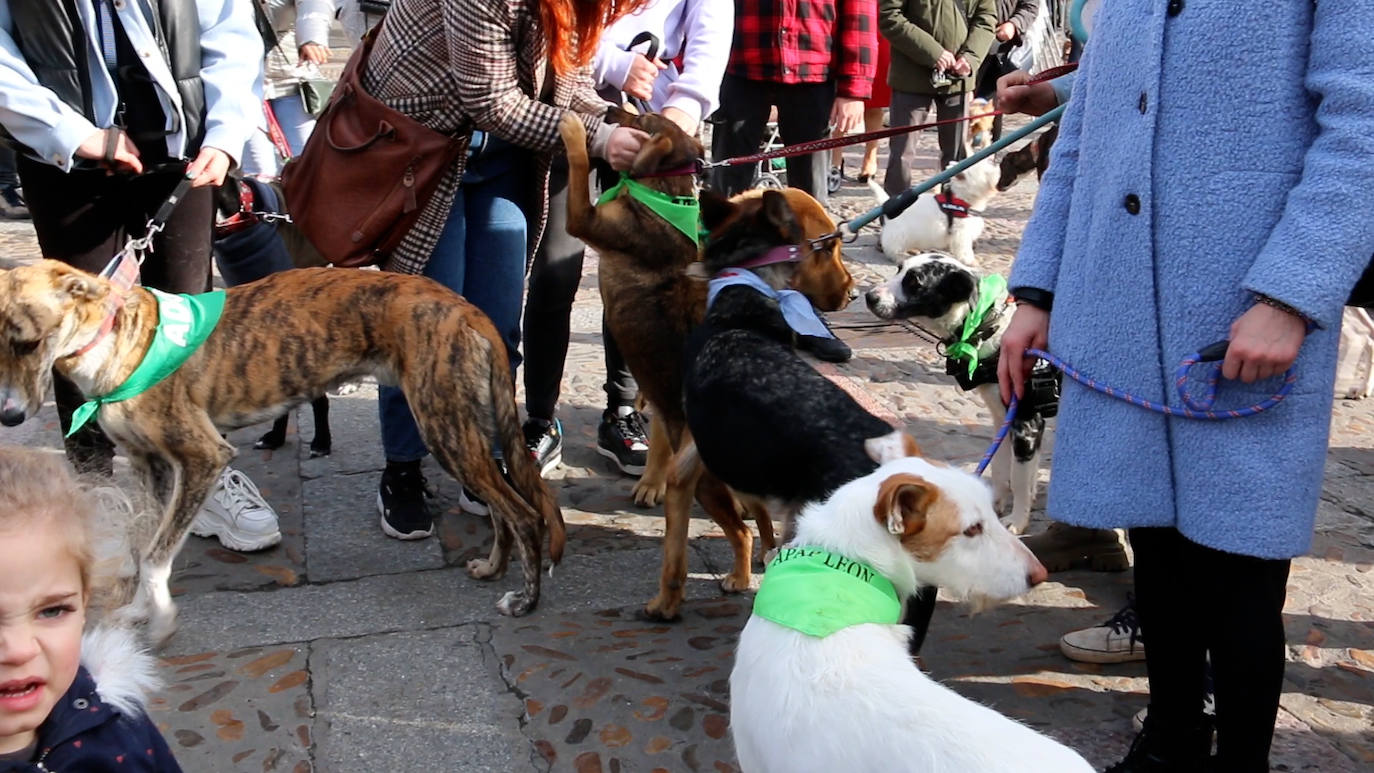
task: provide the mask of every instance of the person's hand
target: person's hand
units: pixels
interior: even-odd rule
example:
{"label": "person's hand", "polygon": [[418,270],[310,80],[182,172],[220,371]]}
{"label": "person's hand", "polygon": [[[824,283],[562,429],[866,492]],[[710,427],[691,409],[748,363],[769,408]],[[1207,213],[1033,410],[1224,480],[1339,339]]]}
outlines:
{"label": "person's hand", "polygon": [[674,106],[665,106],[661,112],[661,115],[679,126],[687,135],[694,135],[698,127],[698,121],[686,112]]}
{"label": "person's hand", "polygon": [[632,165],[643,143],[649,139],[649,135],[641,130],[629,127],[621,126],[613,130],[607,142],[605,151],[606,159],[615,170],[620,171],[628,170]]}
{"label": "person's hand", "polygon": [[629,95],[646,101],[652,98],[654,81],[661,70],[665,69],[667,65],[658,59],[650,59],[640,54],[636,54],[630,67],[623,89]]}
{"label": "person's hand", "polygon": [[215,148],[203,147],[197,156],[188,166],[185,174],[192,182],[192,187],[217,186],[222,183],[231,164],[230,158],[225,152]]}
{"label": "person's hand", "polygon": [[955,56],[952,52],[945,50],[936,61],[934,69],[938,71],[949,71],[953,69],[955,65]]}
{"label": "person's hand", "polygon": [[964,57],[961,56],[956,59],[953,67],[951,71],[955,75],[961,77],[966,77],[972,74],[972,68],[970,64]]}
{"label": "person's hand", "polygon": [[114,129],[100,129],[88,136],[77,148],[74,153],[76,157],[104,162],[106,146],[110,132],[115,132],[116,136],[112,161],[106,173],[124,172],[135,174],[141,173],[143,169],[138,150],[122,130]]}
{"label": "person's hand", "polygon": [[1040,116],[1058,106],[1058,100],[1050,81],[1044,81],[1029,85],[1030,73],[1019,70],[1007,74],[998,79],[995,101],[999,109],[1007,113],[1022,113],[1033,116]]}
{"label": "person's hand", "polygon": [[845,97],[837,97],[833,100],[830,123],[839,134],[848,134],[862,125],[864,113],[864,103],[860,99]]}
{"label": "person's hand", "polygon": [[1028,373],[1025,357],[1026,350],[1032,348],[1047,350],[1050,313],[1028,303],[1020,303],[1017,307],[1002,339],[998,368],[998,381],[1001,398],[1004,404],[1009,404],[1013,392],[1020,400],[1024,395],[1024,382]]}
{"label": "person's hand", "polygon": [[1005,42],[1011,40],[1016,37],[1017,33],[1016,26],[1010,21],[999,24],[995,31],[995,37],[1000,42]]}
{"label": "person's hand", "polygon": [[320,44],[311,42],[300,45],[298,53],[301,60],[317,64],[324,64],[328,62],[330,57],[330,52],[328,48]]}
{"label": "person's hand", "polygon": [[1307,324],[1302,318],[1292,313],[1261,303],[1256,303],[1233,323],[1230,330],[1230,343],[1223,363],[1222,374],[1225,378],[1250,383],[1284,373],[1293,365],[1306,334]]}

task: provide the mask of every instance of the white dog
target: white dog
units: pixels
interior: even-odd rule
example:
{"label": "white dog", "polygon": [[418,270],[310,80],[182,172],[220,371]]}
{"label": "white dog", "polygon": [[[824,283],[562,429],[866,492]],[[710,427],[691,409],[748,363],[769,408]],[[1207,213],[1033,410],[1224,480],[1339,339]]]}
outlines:
{"label": "white dog", "polygon": [[[977,300],[985,274],[947,254],[930,252],[908,257],[891,280],[869,290],[864,298],[872,314],[883,319],[908,319],[929,330],[947,346],[961,336],[964,322]],[[1050,431],[1045,418],[1055,415],[1051,405],[1028,400],[1023,403],[1004,443],[1000,446],[989,468],[999,512],[1011,511],[1005,523],[1014,534],[1023,534],[1029,525],[1036,492],[1041,449]],[[966,378],[966,365],[954,364],[948,368],[961,388],[977,393],[991,413],[995,431],[1005,419],[1006,409],[1001,402],[996,377],[996,366],[1002,335],[1010,321],[1012,310],[1004,292],[996,299],[971,343],[977,349],[981,365],[973,379]],[[1037,378],[1056,377],[1043,367],[1036,371]]]}
{"label": "white dog", "polygon": [[[770,566],[751,617],[741,635],[731,676],[731,727],[741,768],[746,773],[831,773],[841,771],[936,773],[1087,773],[1093,769],[1074,751],[933,681],[918,669],[906,651],[911,628],[896,624],[900,611],[889,606],[886,618],[852,624],[819,637],[788,626],[808,626],[832,613],[866,606],[847,597],[872,601],[873,587],[887,581],[888,605],[911,596],[919,586],[933,584],[958,597],[985,602],[1017,596],[1045,578],[1045,568],[997,520],[987,486],[969,473],[912,456],[888,461],[873,473],[841,487],[827,502],[808,506],[797,521],[797,536]],[[903,445],[886,437],[868,441],[875,458],[886,458]],[[834,594],[807,594],[818,584],[831,588],[836,579],[849,584]],[[811,570],[794,585],[798,565]],[[772,581],[780,592],[767,599]],[[813,603],[820,614],[807,616]],[[786,626],[760,615],[786,620]]]}
{"label": "white dog", "polygon": [[[972,247],[984,230],[982,211],[996,194],[1001,169],[994,157],[988,157],[956,175],[950,180],[944,193],[923,195],[900,215],[885,222],[880,233],[880,249],[891,260],[899,264],[914,251],[938,250],[948,252],[967,265],[978,266]],[[869,184],[877,204],[881,205],[890,197],[875,180],[870,179]]]}

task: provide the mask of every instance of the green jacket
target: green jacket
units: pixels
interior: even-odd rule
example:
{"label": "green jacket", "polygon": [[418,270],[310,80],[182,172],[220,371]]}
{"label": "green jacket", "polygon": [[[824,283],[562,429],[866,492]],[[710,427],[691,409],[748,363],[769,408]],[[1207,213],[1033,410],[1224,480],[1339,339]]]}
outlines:
{"label": "green jacket", "polygon": [[[878,20],[880,33],[890,41],[891,55],[887,81],[892,90],[920,94],[953,94],[971,91],[982,60],[994,42],[997,11],[995,0],[879,0]],[[966,59],[972,68],[968,78],[953,79],[948,85],[937,87],[930,83],[934,66],[944,49]]]}

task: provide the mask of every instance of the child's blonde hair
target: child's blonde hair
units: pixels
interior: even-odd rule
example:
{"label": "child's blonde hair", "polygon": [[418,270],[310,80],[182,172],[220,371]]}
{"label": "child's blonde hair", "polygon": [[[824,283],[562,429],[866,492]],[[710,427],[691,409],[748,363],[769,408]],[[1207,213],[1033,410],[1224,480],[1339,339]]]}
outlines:
{"label": "child's blonde hair", "polygon": [[[26,448],[0,446],[0,529],[6,530],[27,528],[37,524],[52,525],[66,540],[68,549],[79,567],[83,589],[88,599],[106,583],[96,578],[106,573],[98,571],[97,541],[104,542],[104,533],[108,528],[124,532],[130,524],[131,505],[113,486],[93,486],[81,481],[61,454]],[[120,533],[118,541],[123,542],[129,535]]]}

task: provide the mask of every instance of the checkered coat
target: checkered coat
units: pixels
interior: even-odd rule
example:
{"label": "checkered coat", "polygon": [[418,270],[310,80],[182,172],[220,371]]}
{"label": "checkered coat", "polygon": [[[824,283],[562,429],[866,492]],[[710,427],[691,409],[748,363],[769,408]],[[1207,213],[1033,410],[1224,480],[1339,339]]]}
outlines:
{"label": "checkered coat", "polygon": [[[362,76],[364,88],[381,101],[436,130],[470,137],[473,129],[482,129],[538,154],[538,173],[531,178],[529,251],[532,256],[541,238],[547,217],[548,171],[552,153],[562,145],[557,123],[568,108],[581,113],[592,144],[602,146],[611,128],[602,122],[607,104],[596,95],[589,67],[565,77],[555,76],[548,65],[546,41],[541,29],[537,0],[395,0],[386,16]],[[414,226],[388,261],[386,268],[404,273],[421,274],[444,227],[465,166],[466,154],[461,152]],[[553,77],[551,105],[538,101],[547,77]]]}

